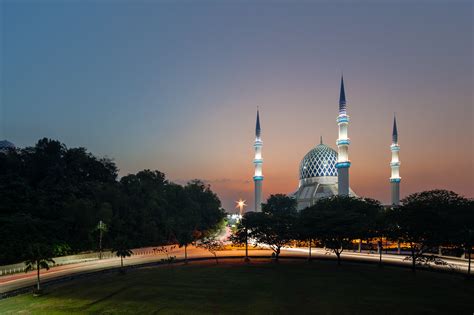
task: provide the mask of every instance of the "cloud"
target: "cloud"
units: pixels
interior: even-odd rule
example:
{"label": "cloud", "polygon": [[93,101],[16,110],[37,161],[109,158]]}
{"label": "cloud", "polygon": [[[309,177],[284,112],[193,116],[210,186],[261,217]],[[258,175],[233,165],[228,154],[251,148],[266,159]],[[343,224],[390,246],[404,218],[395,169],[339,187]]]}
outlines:
{"label": "cloud", "polygon": [[[214,179],[198,179],[200,180],[206,184],[249,184],[250,180],[235,179],[225,178],[218,178]],[[195,178],[191,178],[193,179],[177,179],[169,180],[175,183],[183,185],[187,184],[190,180],[195,180]]]}

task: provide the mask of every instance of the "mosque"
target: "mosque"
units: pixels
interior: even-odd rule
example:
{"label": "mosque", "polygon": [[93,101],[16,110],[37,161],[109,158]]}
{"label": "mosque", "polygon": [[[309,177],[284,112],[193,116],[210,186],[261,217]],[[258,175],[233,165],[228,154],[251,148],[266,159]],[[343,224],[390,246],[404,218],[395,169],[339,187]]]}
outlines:
{"label": "mosque", "polygon": [[0,140],[0,153],[2,152],[6,152],[11,149],[15,149],[15,145],[11,142],[7,140]]}
{"label": "mosque", "polygon": [[[309,151],[302,159],[299,168],[299,183],[296,192],[290,195],[296,199],[298,212],[299,211],[314,204],[319,199],[339,195],[351,196],[358,197],[349,186],[349,171],[351,164],[348,156],[350,141],[348,137],[348,129],[350,118],[347,112],[346,100],[343,77],[341,77],[339,104],[339,114],[337,118],[338,132],[338,138],[336,141],[337,151],[323,143],[322,137],[320,143]],[[259,112],[257,109],[256,132],[256,137],[254,145],[255,153],[255,157],[253,162],[255,166],[254,182],[255,188],[255,211],[261,211],[263,175],[263,164],[262,151],[263,143],[261,137],[261,132]],[[391,176],[389,180],[391,187],[391,204],[397,206],[400,202],[400,182],[399,169],[400,165],[399,156],[398,134],[395,116],[394,117],[391,148],[392,159],[390,164],[391,168]]]}

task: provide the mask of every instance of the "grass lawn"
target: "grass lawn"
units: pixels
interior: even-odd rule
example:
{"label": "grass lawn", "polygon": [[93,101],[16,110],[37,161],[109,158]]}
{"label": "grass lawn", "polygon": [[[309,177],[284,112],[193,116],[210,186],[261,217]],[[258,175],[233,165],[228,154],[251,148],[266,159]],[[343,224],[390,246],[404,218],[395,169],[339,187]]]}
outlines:
{"label": "grass lawn", "polygon": [[181,314],[299,314],[304,313],[327,314],[418,314],[423,313],[474,314],[474,281],[466,281],[460,276],[423,271],[413,274],[410,270],[390,267],[380,268],[374,265],[359,265],[346,263],[338,267],[335,262],[323,262],[283,261],[278,264],[257,261],[247,265],[233,261],[225,261],[216,266],[211,262],[148,268],[129,272],[125,275],[113,274],[81,279],[53,286],[46,290],[47,294],[36,298],[29,294],[0,300],[0,313],[44,314],[97,313],[111,314],[120,313],[135,314],[139,313],[150,314],[162,313]]}

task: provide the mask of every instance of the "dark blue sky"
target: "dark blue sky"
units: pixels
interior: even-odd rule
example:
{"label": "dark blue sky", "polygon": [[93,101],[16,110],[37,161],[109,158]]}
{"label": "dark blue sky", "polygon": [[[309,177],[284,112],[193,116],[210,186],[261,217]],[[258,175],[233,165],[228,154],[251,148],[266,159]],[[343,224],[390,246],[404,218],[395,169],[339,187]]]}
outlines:
{"label": "dark blue sky", "polygon": [[472,197],[473,148],[473,2],[429,1],[393,1],[383,4],[373,1],[354,2],[274,1],[222,1],[194,3],[190,1],[119,1],[2,1],[1,6],[1,99],[0,136],[22,146],[32,145],[41,137],[57,138],[70,146],[84,146],[97,155],[114,157],[123,174],[147,168],[162,170],[173,180],[183,181],[196,177],[208,180],[219,193],[228,209],[240,195],[251,200],[252,148],[255,108],[261,107],[264,145],[264,194],[296,190],[298,165],[301,158],[323,135],[329,145],[335,148],[338,87],[341,71],[345,74],[349,113],[352,117],[349,135],[352,139],[350,157],[353,162],[351,184],[357,194],[388,200],[389,151],[392,114],[398,112],[402,167],[402,195],[433,187],[449,188]]}

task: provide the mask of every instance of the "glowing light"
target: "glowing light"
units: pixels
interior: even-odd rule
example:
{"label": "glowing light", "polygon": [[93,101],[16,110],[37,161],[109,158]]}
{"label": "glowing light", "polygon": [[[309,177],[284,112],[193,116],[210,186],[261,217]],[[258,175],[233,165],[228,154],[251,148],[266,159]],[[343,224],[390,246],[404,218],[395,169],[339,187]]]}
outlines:
{"label": "glowing light", "polygon": [[243,210],[244,207],[248,205],[244,203],[247,201],[246,200],[242,200],[240,197],[239,201],[236,201],[236,208],[239,208],[240,216],[242,216]]}

